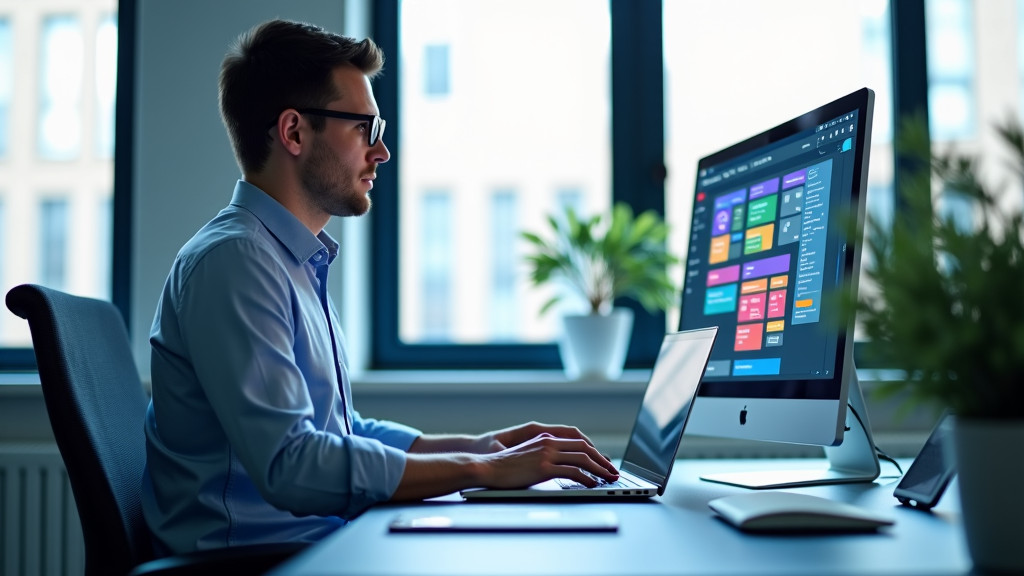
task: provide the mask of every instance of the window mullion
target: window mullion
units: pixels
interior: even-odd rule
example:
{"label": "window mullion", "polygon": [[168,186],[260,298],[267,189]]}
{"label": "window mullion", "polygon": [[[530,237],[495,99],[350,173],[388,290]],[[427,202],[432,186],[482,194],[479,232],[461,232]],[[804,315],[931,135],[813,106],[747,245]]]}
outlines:
{"label": "window mullion", "polygon": [[[662,0],[610,0],[611,19],[612,137],[612,200],[630,203],[636,213],[651,209],[665,216],[665,165]],[[665,313],[650,314],[637,304],[629,302],[635,316],[633,333],[627,358],[627,367],[649,367],[656,357],[666,325]],[[616,305],[628,305],[622,301]]]}

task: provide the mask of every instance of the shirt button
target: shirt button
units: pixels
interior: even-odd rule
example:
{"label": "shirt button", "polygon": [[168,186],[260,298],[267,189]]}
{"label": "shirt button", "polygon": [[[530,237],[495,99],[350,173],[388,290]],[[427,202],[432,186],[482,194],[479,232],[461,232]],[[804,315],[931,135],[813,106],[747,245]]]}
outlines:
{"label": "shirt button", "polygon": [[318,253],[314,255],[313,259],[318,262],[322,259],[322,254]]}

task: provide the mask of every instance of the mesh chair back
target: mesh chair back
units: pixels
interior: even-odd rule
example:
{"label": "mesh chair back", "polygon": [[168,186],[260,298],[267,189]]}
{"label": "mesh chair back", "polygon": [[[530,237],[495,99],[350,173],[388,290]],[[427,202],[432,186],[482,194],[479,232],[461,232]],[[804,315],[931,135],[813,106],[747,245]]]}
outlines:
{"label": "mesh chair back", "polygon": [[7,307],[17,315],[28,320],[46,407],[53,431],[68,474],[81,520],[86,550],[86,575],[125,574],[134,566],[153,557],[149,532],[141,511],[141,483],[146,451],[143,425],[148,402],[140,381],[123,319],[118,310],[109,302],[75,296],[37,285],[21,285],[10,290],[6,298]]}

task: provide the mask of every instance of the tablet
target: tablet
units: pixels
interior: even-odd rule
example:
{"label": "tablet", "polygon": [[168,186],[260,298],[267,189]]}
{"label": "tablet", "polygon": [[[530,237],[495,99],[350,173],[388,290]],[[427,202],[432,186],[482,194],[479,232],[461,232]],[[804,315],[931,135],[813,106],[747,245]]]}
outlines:
{"label": "tablet", "polygon": [[389,532],[616,532],[619,521],[613,512],[606,510],[577,508],[559,509],[518,505],[488,506],[472,505],[435,511],[428,509],[398,514],[389,524]]}

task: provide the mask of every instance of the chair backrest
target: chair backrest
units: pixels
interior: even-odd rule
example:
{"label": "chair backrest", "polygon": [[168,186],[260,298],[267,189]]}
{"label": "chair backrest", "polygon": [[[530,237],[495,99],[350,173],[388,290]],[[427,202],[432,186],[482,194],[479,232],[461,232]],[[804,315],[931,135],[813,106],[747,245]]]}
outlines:
{"label": "chair backrest", "polygon": [[110,302],[74,296],[37,285],[20,285],[10,290],[5,298],[8,308],[17,315],[28,320],[44,398],[52,429],[69,477],[81,521],[85,545],[86,575],[125,574],[134,566],[153,557],[150,535],[141,510],[141,484],[146,455],[143,427],[148,401],[141,384],[123,318]]}

